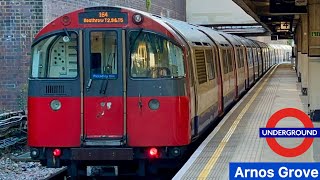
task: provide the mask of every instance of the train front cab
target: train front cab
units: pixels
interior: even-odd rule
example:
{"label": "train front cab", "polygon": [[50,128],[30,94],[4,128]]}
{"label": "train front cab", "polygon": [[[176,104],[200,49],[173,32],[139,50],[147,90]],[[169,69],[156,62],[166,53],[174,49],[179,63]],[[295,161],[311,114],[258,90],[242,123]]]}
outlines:
{"label": "train front cab", "polygon": [[[70,162],[81,162],[87,165],[93,162],[110,162],[140,159],[170,159],[179,157],[183,152],[185,146],[191,142],[191,136],[189,106],[189,86],[187,78],[188,74],[185,62],[186,52],[180,39],[171,29],[154,20],[150,15],[121,8],[100,7],[83,9],[67,14],[55,20],[40,31],[32,47],[32,62],[29,83],[28,112],[28,143],[31,148],[31,157],[41,161],[49,167],[59,167],[63,165],[70,165]],[[106,15],[117,18],[118,23],[96,23],[91,18],[105,20]],[[133,18],[137,14],[144,17]],[[144,22],[132,22],[143,19]]]}

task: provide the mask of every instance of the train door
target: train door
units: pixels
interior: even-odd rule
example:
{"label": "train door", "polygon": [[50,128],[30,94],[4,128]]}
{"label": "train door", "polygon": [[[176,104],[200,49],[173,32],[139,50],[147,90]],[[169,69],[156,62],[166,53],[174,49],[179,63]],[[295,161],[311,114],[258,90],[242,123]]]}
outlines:
{"label": "train door", "polygon": [[247,53],[246,51],[247,57],[248,66],[249,76],[249,86],[251,86],[255,80],[254,66],[254,62],[252,54],[252,48],[248,46],[247,47]]}
{"label": "train door", "polygon": [[85,30],[84,47],[84,73],[83,82],[84,86],[83,101],[83,125],[84,145],[121,145],[124,139],[124,108],[125,101],[123,92],[125,88],[123,74],[123,53],[122,40],[124,35],[121,30]]}
{"label": "train door", "polygon": [[221,71],[224,73],[221,73],[222,77],[223,85],[223,99],[224,107],[225,107],[229,106],[232,102],[234,98],[236,92],[235,91],[235,83],[234,65],[236,64],[233,64],[234,61],[232,57],[232,49],[230,48],[221,48],[220,51],[220,56]]}
{"label": "train door", "polygon": [[259,62],[257,54],[257,50],[256,48],[252,48],[253,50],[252,55],[253,53],[254,68],[254,74],[255,80],[259,79]]}

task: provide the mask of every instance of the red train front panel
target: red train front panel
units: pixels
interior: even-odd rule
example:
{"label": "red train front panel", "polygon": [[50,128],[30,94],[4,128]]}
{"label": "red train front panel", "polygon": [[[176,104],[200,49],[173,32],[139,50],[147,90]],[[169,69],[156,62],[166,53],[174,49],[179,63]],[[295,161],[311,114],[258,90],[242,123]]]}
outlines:
{"label": "red train front panel", "polygon": [[69,32],[69,37],[65,36],[65,33],[60,31],[39,39],[32,48],[32,59],[31,76],[29,81],[28,114],[28,137],[29,145],[33,147],[73,147],[80,146],[80,140],[81,124],[80,117],[81,111],[80,100],[80,76],[78,72],[78,43],[79,37],[76,31]]}
{"label": "red train front panel", "polygon": [[34,147],[79,147],[83,144],[90,145],[90,141],[118,140],[132,147],[167,146],[182,146],[190,143],[190,115],[189,99],[186,91],[187,83],[183,52],[182,47],[174,40],[175,36],[161,25],[145,16],[141,24],[132,22],[134,13],[130,11],[117,8],[102,8],[80,10],[59,18],[51,23],[38,34],[32,50],[33,61],[31,71],[28,112],[29,116],[29,146]]}

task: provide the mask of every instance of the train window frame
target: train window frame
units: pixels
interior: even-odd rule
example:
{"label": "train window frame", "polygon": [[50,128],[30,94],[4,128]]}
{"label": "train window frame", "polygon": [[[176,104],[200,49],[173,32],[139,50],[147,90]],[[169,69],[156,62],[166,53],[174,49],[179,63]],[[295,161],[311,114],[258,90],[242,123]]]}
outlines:
{"label": "train window frame", "polygon": [[243,49],[242,48],[238,48],[237,50],[238,62],[238,68],[243,68],[244,66],[244,60]]}
{"label": "train window frame", "polygon": [[251,66],[252,64],[252,67],[254,62],[252,54],[253,52],[251,47],[247,47],[246,52],[248,64],[249,65]]}
{"label": "train window frame", "polygon": [[[206,52],[207,49],[212,49],[210,48],[205,47],[197,46],[199,47],[194,47],[192,53],[193,51],[194,63],[195,61],[195,66],[197,81],[199,85],[206,83],[209,81],[208,78],[208,69],[207,65]],[[199,75],[196,55],[196,51],[201,52],[203,53],[204,61],[205,72],[206,76],[206,80],[204,81],[200,81]]]}
{"label": "train window frame", "polygon": [[227,53],[227,48],[221,48],[221,55],[223,67],[223,74],[228,74],[229,72],[229,67]]}
{"label": "train window frame", "polygon": [[[127,57],[128,77],[132,80],[145,80],[149,81],[156,80],[166,80],[181,79],[185,79],[187,76],[187,67],[186,63],[188,63],[186,58],[185,51],[184,47],[175,41],[165,35],[158,32],[147,30],[139,28],[140,29],[132,29],[127,32],[127,36],[126,40],[127,44]],[[183,76],[170,76],[154,77],[156,78],[150,77],[134,77],[132,74],[132,67],[131,69],[132,63],[132,58],[131,53],[132,55],[132,49],[130,41],[131,34],[136,32],[141,33],[147,33],[158,36],[162,38],[168,42],[175,46],[181,50],[182,62],[183,72]]]}
{"label": "train window frame", "polygon": [[[213,51],[210,47],[210,49],[205,49],[205,56],[206,62],[207,74],[207,78],[210,82],[210,80],[214,80],[215,78],[215,64],[214,66],[215,56]],[[207,54],[208,56],[207,52],[211,52],[211,56],[208,57],[210,57],[209,61],[207,58],[208,58]]]}
{"label": "train window frame", "polygon": [[89,59],[90,59],[89,77],[92,79],[97,80],[102,80],[106,79],[111,80],[117,80],[119,75],[119,61],[123,61],[121,60],[119,60],[118,53],[119,55],[118,48],[119,38],[119,34],[117,30],[113,29],[90,29],[88,32],[88,39],[89,45],[88,50],[89,48],[89,52],[90,56],[92,52],[91,33],[94,32],[102,32],[100,33],[109,32],[115,32],[116,42],[117,40],[116,46],[115,44],[116,48],[115,47],[116,51],[115,50],[116,57],[116,63],[115,63],[117,68],[116,69],[116,74],[99,74],[102,75],[116,75],[114,76],[109,76],[100,78],[98,77],[93,77],[91,73],[92,72],[91,55]]}
{"label": "train window frame", "polygon": [[241,68],[241,64],[240,60],[241,62],[240,54],[240,50],[237,46],[235,53],[235,57],[237,57],[237,68],[240,69]]}
{"label": "train window frame", "polygon": [[239,58],[240,64],[240,68],[243,68],[244,67],[244,63],[243,50],[242,48],[239,48],[239,54],[240,60]]}
{"label": "train window frame", "polygon": [[[252,55],[254,56],[252,56],[255,66],[258,66],[258,61],[257,53],[257,49],[256,48],[252,48]],[[256,61],[257,63],[255,63]]]}
{"label": "train window frame", "polygon": [[227,52],[228,58],[228,66],[229,64],[228,68],[229,67],[228,73],[235,71],[234,70],[234,66],[233,62],[235,61],[234,58],[234,54],[232,53],[234,53],[231,48],[227,50],[228,54]]}
{"label": "train window frame", "polygon": [[[74,80],[79,78],[80,76],[79,70],[80,70],[79,62],[80,54],[79,45],[80,47],[79,40],[80,36],[79,35],[79,30],[69,29],[67,31],[63,30],[59,31],[55,31],[50,33],[48,33],[40,37],[35,41],[33,43],[31,47],[31,61],[30,65],[29,78],[35,80],[35,79],[48,80]],[[48,65],[45,66],[46,70],[45,68],[46,75],[43,77],[39,77],[39,75],[36,77],[33,76],[33,70],[34,62],[33,55],[34,57],[33,48],[36,46],[44,40],[48,39],[52,37],[56,36],[49,44],[46,52],[44,56],[47,58],[46,63],[49,64],[50,62],[50,54],[53,45],[60,36],[58,35],[60,34],[64,34],[64,36],[68,36],[71,32],[72,33],[76,34],[77,38],[77,47],[76,52],[77,50],[77,72],[76,70],[77,75],[73,77],[48,77]]]}

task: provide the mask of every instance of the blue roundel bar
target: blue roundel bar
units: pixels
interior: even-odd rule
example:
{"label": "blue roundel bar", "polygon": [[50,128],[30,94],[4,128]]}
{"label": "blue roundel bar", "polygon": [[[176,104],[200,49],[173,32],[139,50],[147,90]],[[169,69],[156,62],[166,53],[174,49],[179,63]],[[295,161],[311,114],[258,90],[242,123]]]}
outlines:
{"label": "blue roundel bar", "polygon": [[287,162],[285,163],[269,162],[241,163],[233,162],[229,164],[229,180],[246,179],[256,180],[267,179],[302,179],[306,180],[307,179],[319,179],[320,163],[304,163],[306,162],[298,163],[289,163]]}
{"label": "blue roundel bar", "polygon": [[259,132],[260,136],[258,137],[263,138],[302,138],[309,137],[311,138],[318,137],[316,138],[320,137],[320,128],[260,128]]}

